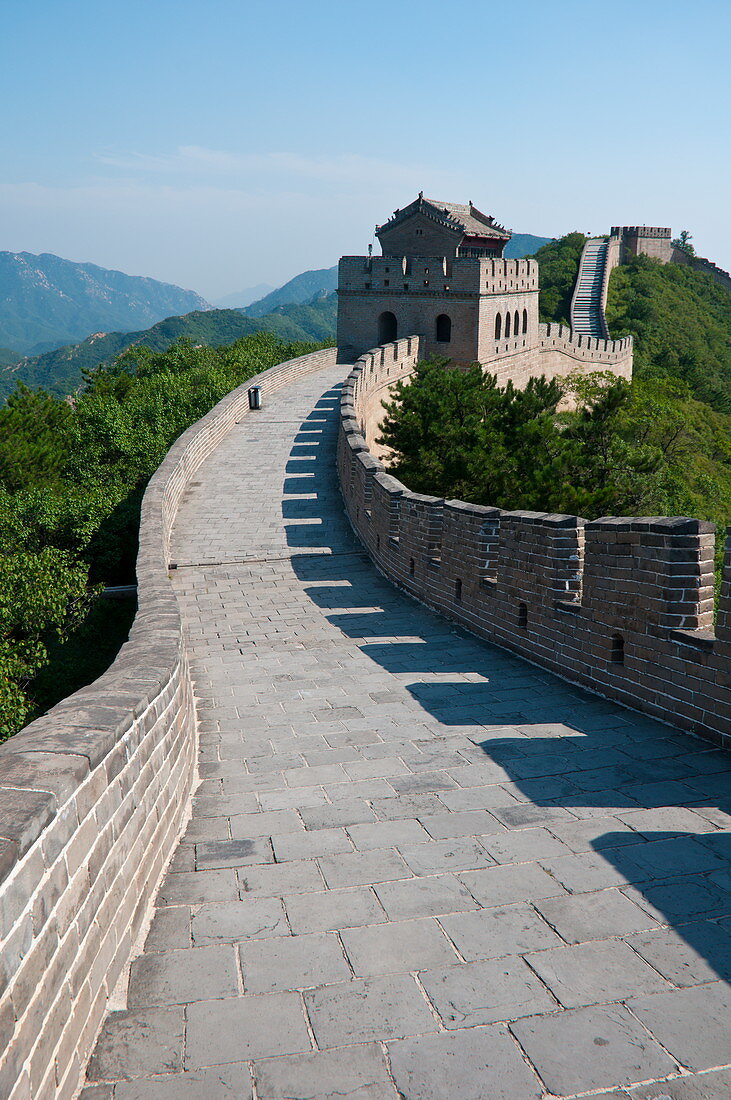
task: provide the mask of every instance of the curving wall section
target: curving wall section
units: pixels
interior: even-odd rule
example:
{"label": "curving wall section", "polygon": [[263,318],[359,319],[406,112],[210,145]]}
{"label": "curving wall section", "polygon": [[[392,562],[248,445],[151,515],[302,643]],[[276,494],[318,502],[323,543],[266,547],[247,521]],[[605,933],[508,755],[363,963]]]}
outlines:
{"label": "curving wall section", "polygon": [[110,995],[133,951],[149,905],[187,817],[190,795],[196,779],[196,721],[194,700],[178,606],[168,579],[168,545],[179,504],[192,475],[234,425],[248,414],[248,386],[259,384],[264,396],[298,377],[336,363],[334,348],[281,363],[237,388],[179,438],[150,482],[143,502],[137,567],[139,610],[129,638],[111,668],[95,683],[70,697],[0,747],[0,1096],[5,1100],[63,1100],[77,1091]]}
{"label": "curving wall section", "polygon": [[343,388],[338,444],[338,469],[345,506],[353,527],[384,574],[413,596],[474,632],[600,694],[726,745],[731,745],[731,528],[726,543],[725,570],[717,626],[713,632],[714,578],[714,525],[686,518],[605,518],[590,523],[579,517],[517,511],[513,512],[415,494],[386,472],[367,444],[377,433],[381,401],[394,381],[411,375],[419,355],[417,336],[372,350],[359,359]]}

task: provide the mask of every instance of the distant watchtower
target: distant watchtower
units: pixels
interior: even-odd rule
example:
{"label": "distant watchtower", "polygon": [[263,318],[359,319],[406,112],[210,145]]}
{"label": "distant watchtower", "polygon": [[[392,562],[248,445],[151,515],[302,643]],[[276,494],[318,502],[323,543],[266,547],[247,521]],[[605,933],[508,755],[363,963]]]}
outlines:
{"label": "distant watchtower", "polygon": [[341,361],[350,361],[371,347],[410,335],[419,335],[422,356],[446,355],[456,363],[487,362],[494,358],[498,346],[513,352],[533,347],[538,338],[538,267],[534,260],[503,260],[503,251],[512,234],[472,204],[450,203],[427,199],[422,194],[376,229],[383,256],[343,257],[340,262],[338,292],[338,348]]}

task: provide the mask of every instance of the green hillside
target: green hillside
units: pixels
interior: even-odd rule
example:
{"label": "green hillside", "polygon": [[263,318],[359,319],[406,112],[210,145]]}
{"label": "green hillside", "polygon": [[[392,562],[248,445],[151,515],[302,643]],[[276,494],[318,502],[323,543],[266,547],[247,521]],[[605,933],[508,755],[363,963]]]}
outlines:
{"label": "green hillside", "polygon": [[514,233],[505,248],[504,253],[505,258],[521,258],[534,255],[537,250],[552,240],[551,238],[542,237],[529,234],[524,234]]}
{"label": "green hillside", "polygon": [[[558,384],[534,382],[525,392],[498,388],[493,377],[480,371],[455,372],[438,363],[423,365],[413,383],[397,387],[382,438],[395,455],[391,470],[415,491],[503,507],[582,515],[589,519],[604,515],[688,515],[717,523],[717,561],[720,565],[724,529],[731,521],[731,294],[707,275],[687,267],[639,258],[612,271],[607,318],[613,337],[635,334],[634,378],[631,384],[602,374]],[[585,236],[573,233],[540,249],[541,315],[545,321],[565,321]],[[566,386],[573,388],[574,411],[557,411]]]}
{"label": "green hillside", "polygon": [[335,339],[336,299],[333,295],[310,304],[282,306],[274,312],[257,319],[251,318],[239,310],[218,310],[196,311],[180,316],[170,317],[143,331],[92,335],[81,343],[58,349],[40,356],[25,359],[11,368],[0,372],[0,400],[7,398],[17,382],[33,387],[40,386],[58,397],[74,393],[83,382],[84,372],[111,361],[132,345],[145,346],[154,351],[163,351],[184,336],[195,344],[219,347],[256,332],[267,331],[288,342],[309,341],[321,342]]}
{"label": "green hillside", "polygon": [[178,435],[232,389],[263,369],[316,348],[312,343],[287,343],[269,333],[257,332],[220,347],[195,346],[186,338],[160,352],[142,344],[127,350],[119,361],[93,372],[73,405],[44,391],[18,388],[0,410],[0,741],[61,698],[99,676],[126,638],[134,608],[98,601],[102,586],[133,582],[141,499],[146,483]]}
{"label": "green hillside", "polygon": [[261,318],[283,305],[309,303],[313,298],[332,293],[337,287],[338,269],[336,265],[327,269],[310,270],[298,275],[283,285],[247,307],[246,312],[250,317]]}

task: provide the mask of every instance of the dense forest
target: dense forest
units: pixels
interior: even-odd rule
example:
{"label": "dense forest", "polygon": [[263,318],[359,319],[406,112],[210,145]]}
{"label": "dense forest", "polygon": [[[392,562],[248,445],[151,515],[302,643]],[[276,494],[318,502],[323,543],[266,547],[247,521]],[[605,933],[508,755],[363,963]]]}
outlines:
{"label": "dense forest", "polygon": [[[395,452],[389,470],[415,491],[503,507],[582,515],[590,519],[605,515],[687,515],[714,521],[722,532],[731,518],[731,295],[708,276],[687,267],[638,258],[612,271],[607,314],[612,337],[635,334],[634,378],[631,384],[602,373],[550,383],[535,378],[524,391],[498,386],[494,377],[477,368],[455,373],[444,360],[420,364],[414,380],[396,387],[383,425],[382,442]],[[539,250],[542,320],[567,322],[571,294],[585,237],[576,232]],[[569,390],[574,408],[566,412],[559,403]],[[717,538],[719,558],[723,539]]]}
{"label": "dense forest", "polygon": [[134,605],[99,600],[103,587],[133,582],[140,504],[145,485],[178,435],[228,392],[254,374],[284,360],[311,351],[315,345],[308,343],[287,344],[271,334],[257,333],[220,348],[196,346],[186,339],[159,353],[144,346],[133,346],[109,365],[87,374],[85,390],[71,403],[46,392],[19,386],[0,410],[0,740],[103,671],[126,636],[134,611]]}

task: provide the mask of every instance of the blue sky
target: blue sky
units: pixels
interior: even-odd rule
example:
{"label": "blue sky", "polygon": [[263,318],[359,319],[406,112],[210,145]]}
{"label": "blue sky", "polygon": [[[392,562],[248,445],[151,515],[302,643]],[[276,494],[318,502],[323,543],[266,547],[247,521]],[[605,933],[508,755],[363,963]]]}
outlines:
{"label": "blue sky", "polygon": [[213,298],[262,281],[278,284],[305,268],[329,266],[343,253],[364,253],[376,224],[423,189],[428,196],[474,203],[516,231],[552,236],[576,229],[600,233],[614,224],[649,224],[691,229],[698,252],[731,269],[731,224],[728,195],[731,161],[729,134],[731,7],[729,0],[556,0],[549,2],[371,0],[357,4],[320,0],[207,0],[25,0],[1,5],[0,86],[4,106],[0,137],[0,250],[46,252],[175,282]]}

